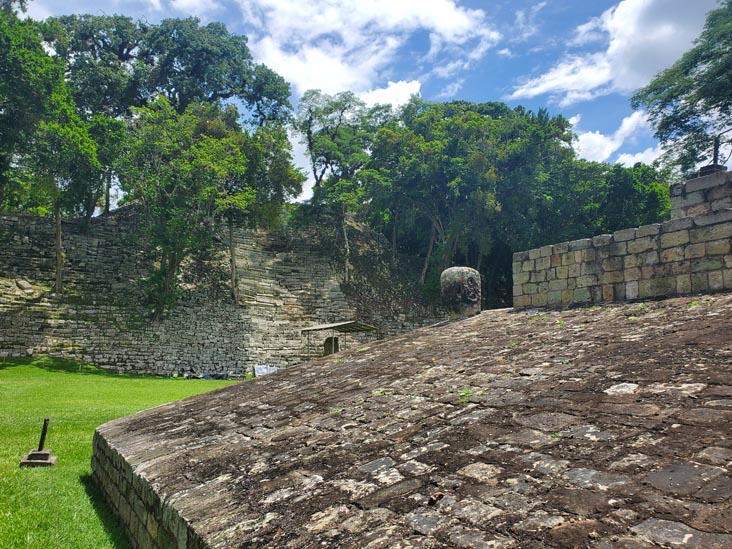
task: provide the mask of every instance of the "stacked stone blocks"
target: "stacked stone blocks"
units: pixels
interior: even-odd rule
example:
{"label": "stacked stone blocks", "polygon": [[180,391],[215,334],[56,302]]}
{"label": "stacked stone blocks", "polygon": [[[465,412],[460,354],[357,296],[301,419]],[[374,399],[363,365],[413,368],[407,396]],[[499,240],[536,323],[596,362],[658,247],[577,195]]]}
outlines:
{"label": "stacked stone blocks", "polygon": [[123,525],[134,547],[145,549],[171,549],[181,547],[196,549],[206,547],[199,537],[189,528],[187,523],[173,507],[172,502],[163,502],[153,487],[139,472],[135,472],[121,454],[97,430],[94,435],[92,465],[93,477],[104,493],[108,503]]}
{"label": "stacked stone blocks", "polygon": [[725,172],[690,181],[671,189],[673,219],[663,223],[621,230],[611,234],[557,244],[513,254],[514,307],[561,306],[640,299],[732,289],[732,205],[726,206],[732,198],[732,178]]}

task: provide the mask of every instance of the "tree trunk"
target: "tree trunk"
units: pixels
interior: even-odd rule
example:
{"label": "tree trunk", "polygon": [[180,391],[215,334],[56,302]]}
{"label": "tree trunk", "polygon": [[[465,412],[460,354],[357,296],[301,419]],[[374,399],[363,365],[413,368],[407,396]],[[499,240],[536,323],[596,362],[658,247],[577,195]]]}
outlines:
{"label": "tree trunk", "polygon": [[106,174],[105,191],[105,201],[104,206],[103,215],[108,215],[110,212],[110,207],[111,197],[110,199],[111,191],[111,184],[112,176],[111,172]]}
{"label": "tree trunk", "polygon": [[394,218],[393,220],[391,244],[392,248],[392,262],[396,264],[397,254],[397,231],[398,209],[396,209],[394,213]]}
{"label": "tree trunk", "polygon": [[231,218],[228,220],[229,240],[230,266],[231,272],[231,286],[232,296],[235,304],[238,304],[239,300],[238,280],[237,273],[236,251],[234,241],[233,234],[234,232],[233,221]]}
{"label": "tree trunk", "polygon": [[350,281],[350,272],[351,268],[350,261],[350,246],[348,238],[346,219],[346,212],[344,208],[342,220],[342,228],[344,240],[345,268],[344,278],[344,282],[347,283]]}
{"label": "tree trunk", "polygon": [[177,271],[180,261],[175,254],[168,252],[164,252],[161,261],[161,270],[163,274],[162,286],[159,293],[156,297],[156,305],[153,314],[153,320],[158,321],[162,319],[164,313],[171,294],[174,288]]}
{"label": "tree trunk", "polygon": [[62,277],[63,273],[64,261],[62,242],[62,228],[61,215],[60,198],[57,198],[54,203],[54,210],[55,232],[54,242],[55,260],[55,292],[59,294],[63,292],[63,284]]}
{"label": "tree trunk", "polygon": [[420,277],[420,284],[424,285],[431,257],[433,250],[435,239],[436,228],[434,222],[432,224],[431,231],[430,240],[428,249],[423,266]]}

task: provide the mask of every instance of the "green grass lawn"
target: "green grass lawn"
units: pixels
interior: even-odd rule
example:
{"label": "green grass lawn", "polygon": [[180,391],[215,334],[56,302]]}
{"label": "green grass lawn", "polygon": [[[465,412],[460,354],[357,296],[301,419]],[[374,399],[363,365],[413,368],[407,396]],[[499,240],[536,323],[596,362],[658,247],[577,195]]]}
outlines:
{"label": "green grass lawn", "polygon": [[[110,420],[161,404],[217,388],[233,382],[160,378],[116,374],[72,361],[46,358],[24,359],[0,359],[0,548],[75,548],[88,549],[130,547],[126,536],[107,506],[100,492],[92,481],[90,463],[94,428]],[[46,445],[59,460],[54,468],[19,468],[19,462],[29,451],[37,446],[44,417],[50,417],[50,421]]]}

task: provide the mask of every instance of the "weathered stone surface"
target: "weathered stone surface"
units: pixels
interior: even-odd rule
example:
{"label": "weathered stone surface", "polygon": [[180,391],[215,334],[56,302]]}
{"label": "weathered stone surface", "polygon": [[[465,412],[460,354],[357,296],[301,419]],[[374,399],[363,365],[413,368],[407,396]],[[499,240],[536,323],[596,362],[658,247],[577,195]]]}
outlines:
{"label": "weathered stone surface", "polygon": [[[620,230],[611,235],[603,235],[553,246],[553,256],[524,265],[514,264],[514,272],[522,272],[523,276],[514,278],[514,307],[541,306],[559,307],[567,305],[618,301],[732,289],[732,176],[728,173],[704,178],[703,187],[688,193],[687,187],[695,188],[700,182],[694,180],[673,188],[672,200],[672,220],[658,224]],[[529,256],[540,258],[545,248],[527,252]],[[536,282],[550,281],[547,289]],[[525,282],[526,274],[533,285]]]}
{"label": "weathered stone surface", "polygon": [[[465,318],[479,313],[481,308],[481,274],[474,269],[466,267],[451,267],[442,272],[440,278],[442,304],[453,314],[460,318]],[[546,279],[545,271],[549,268],[549,259],[544,257],[536,261],[537,268],[543,275],[540,280],[534,281],[542,281]],[[541,253],[547,255],[551,252],[542,248]]]}
{"label": "weathered stone surface", "polygon": [[94,445],[93,474],[128,530],[151,546],[151,532],[160,540],[178,540],[181,547],[436,547],[557,547],[650,548],[655,546],[713,548],[732,547],[729,521],[732,498],[730,419],[732,340],[732,294],[563,311],[487,311],[461,322],[416,331],[370,345],[368,349],[310,362],[262,378],[116,420],[98,428]]}
{"label": "weathered stone surface", "polygon": [[[76,222],[64,222],[66,296],[56,296],[50,291],[54,277],[52,255],[53,219],[26,216],[0,216],[0,356],[50,355],[84,360],[112,370],[167,375],[244,373],[262,364],[284,367],[301,362],[309,352],[300,330],[312,325],[356,318],[379,327],[382,334],[391,335],[446,319],[446,313],[430,310],[392,288],[365,289],[369,299],[360,299],[355,282],[346,292],[340,285],[340,276],[312,238],[238,229],[234,231],[234,244],[239,270],[239,303],[233,303],[228,285],[228,248],[220,246],[209,259],[185,266],[181,275],[184,281],[180,304],[160,323],[151,322],[138,283],[146,274],[140,243],[132,239],[136,222],[133,210],[123,208],[106,217],[95,218],[88,229]],[[322,349],[322,340],[312,348]]]}

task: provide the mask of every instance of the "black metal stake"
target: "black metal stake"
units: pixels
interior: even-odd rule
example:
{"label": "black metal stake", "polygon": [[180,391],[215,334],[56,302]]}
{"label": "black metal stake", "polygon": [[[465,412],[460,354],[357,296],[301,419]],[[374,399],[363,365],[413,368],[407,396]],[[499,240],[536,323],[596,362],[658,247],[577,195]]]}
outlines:
{"label": "black metal stake", "polygon": [[39,442],[38,449],[39,452],[43,450],[47,433],[48,426],[50,419],[51,418],[45,418],[44,421],[40,438]]}

